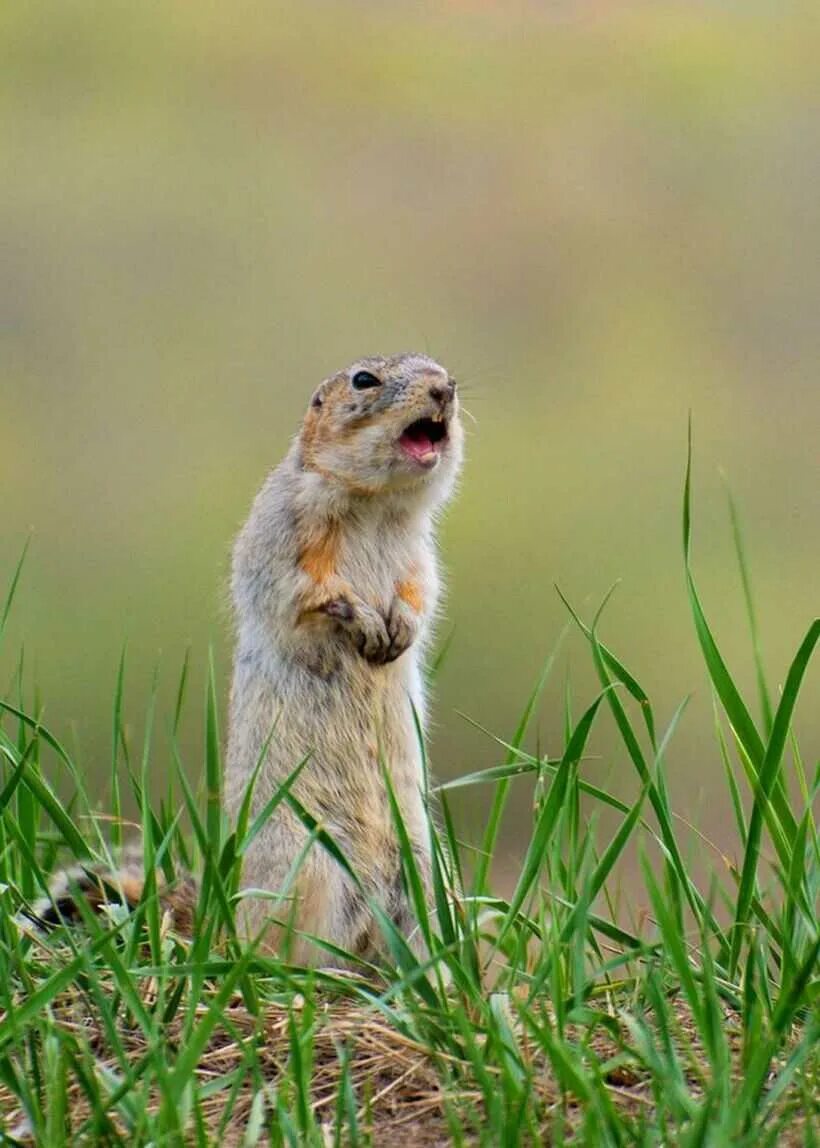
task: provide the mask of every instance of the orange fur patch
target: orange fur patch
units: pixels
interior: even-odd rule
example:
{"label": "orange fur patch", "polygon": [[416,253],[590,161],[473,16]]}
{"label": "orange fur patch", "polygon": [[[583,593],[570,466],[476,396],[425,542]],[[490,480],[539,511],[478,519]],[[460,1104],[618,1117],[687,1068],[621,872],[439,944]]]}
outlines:
{"label": "orange fur patch", "polygon": [[338,380],[334,379],[321,390],[321,405],[317,407],[311,404],[304,418],[301,436],[302,446],[305,458],[309,465],[313,464],[317,446],[332,439],[334,435],[334,421],[330,413],[342,402],[342,389],[338,385]]}
{"label": "orange fur patch", "polygon": [[321,465],[322,447],[328,445],[343,446],[354,440],[362,428],[381,420],[379,415],[364,415],[350,423],[339,417],[336,409],[346,401],[347,389],[347,373],[343,372],[330,381],[321,391],[322,404],[318,407],[311,405],[306,412],[301,432],[302,464],[304,469],[318,473],[329,479],[343,483],[354,496],[369,497],[377,493],[379,488],[357,482],[343,473],[335,473]]}
{"label": "orange fur patch", "polygon": [[301,436],[303,450],[308,458],[312,456],[312,449],[318,433],[319,428],[320,410],[311,406],[306,414],[304,419]]}
{"label": "orange fur patch", "polygon": [[423,599],[421,589],[418,583],[410,580],[404,580],[396,584],[396,595],[416,612],[421,613],[423,606]]}
{"label": "orange fur patch", "polygon": [[331,522],[324,533],[312,540],[303,550],[300,557],[300,565],[303,571],[316,583],[323,583],[329,580],[334,575],[336,568],[340,538],[340,530],[338,522]]}
{"label": "orange fur patch", "polygon": [[118,874],[113,884],[122,891],[123,895],[129,904],[134,905],[138,903],[143,891],[144,883],[144,877],[128,874]]}

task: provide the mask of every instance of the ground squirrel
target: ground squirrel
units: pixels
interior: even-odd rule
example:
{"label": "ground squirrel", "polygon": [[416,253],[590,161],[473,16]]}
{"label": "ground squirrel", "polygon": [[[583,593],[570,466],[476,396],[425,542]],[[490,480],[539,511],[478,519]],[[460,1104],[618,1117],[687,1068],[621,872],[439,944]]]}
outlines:
{"label": "ground squirrel", "polygon": [[[372,896],[411,941],[416,923],[402,883],[398,847],[383,770],[387,768],[423,880],[429,885],[429,834],[423,796],[422,756],[414,711],[423,730],[425,705],[422,665],[440,592],[434,532],[435,514],[451,494],[461,463],[463,438],[455,382],[444,368],[422,353],[363,358],[325,380],[314,392],[300,430],[285,457],[264,483],[233,549],[232,584],[236,634],[225,783],[227,813],[236,818],[261,755],[251,810],[258,813],[304,757],[309,758],[293,784],[293,794],[334,839],[361,880],[361,890],[322,846],[314,843],[293,873],[308,840],[308,830],[290,806],[282,802],[248,849],[243,870],[243,889],[261,892],[243,897],[238,915],[246,936],[264,935],[265,948],[276,952],[282,930],[269,921],[288,919],[295,926],[289,956],[306,964],[322,959],[322,950],[301,934],[314,935],[365,959],[380,950],[380,933],[365,900]],[[288,898],[277,904],[276,896],[291,881]]]}
{"label": "ground squirrel", "polygon": [[[429,838],[422,796],[422,759],[413,710],[424,726],[423,656],[440,592],[433,528],[435,512],[450,495],[461,461],[462,437],[455,383],[444,368],[421,353],[362,359],[327,379],[315,391],[300,431],[285,458],[264,483],[234,549],[232,587],[237,629],[226,774],[227,809],[235,816],[265,741],[274,730],[255,788],[254,803],[258,810],[307,753],[311,757],[295,783],[294,794],[339,844],[365,887],[406,934],[412,932],[413,918],[402,887],[397,844],[382,769],[387,767],[422,874],[429,874]],[[304,861],[294,884],[297,928],[364,956],[377,948],[378,932],[360,892],[326,850],[315,846]],[[306,829],[291,809],[281,806],[252,845],[242,874],[245,887],[276,891],[284,882],[307,837]],[[246,932],[256,933],[272,910],[270,901],[248,897],[242,906]],[[300,941],[293,956],[302,962],[317,958],[314,946]]]}

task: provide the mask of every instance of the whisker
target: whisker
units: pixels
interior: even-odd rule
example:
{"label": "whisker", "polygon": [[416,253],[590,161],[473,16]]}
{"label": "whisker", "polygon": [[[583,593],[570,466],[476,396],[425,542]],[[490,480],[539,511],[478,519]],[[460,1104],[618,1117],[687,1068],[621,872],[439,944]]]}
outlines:
{"label": "whisker", "polygon": [[475,426],[478,426],[478,420],[468,408],[462,404],[461,409],[464,414],[470,419]]}
{"label": "whisker", "polygon": [[489,382],[498,382],[509,369],[508,364],[501,363],[497,365],[492,363],[482,363],[480,367],[463,372],[455,371],[455,377],[459,386],[465,385],[469,387],[476,383],[483,385]]}

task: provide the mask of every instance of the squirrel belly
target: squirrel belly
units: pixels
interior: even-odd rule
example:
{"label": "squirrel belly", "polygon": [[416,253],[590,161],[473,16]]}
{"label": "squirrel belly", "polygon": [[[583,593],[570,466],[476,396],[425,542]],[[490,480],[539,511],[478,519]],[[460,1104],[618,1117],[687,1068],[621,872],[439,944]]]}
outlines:
{"label": "squirrel belly", "polygon": [[[282,800],[250,844],[244,858],[238,920],[244,935],[300,964],[322,960],[322,941],[367,960],[377,956],[382,946],[369,903],[373,899],[416,948],[420,948],[414,914],[403,884],[399,844],[385,778],[388,774],[424,887],[430,895],[430,841],[420,734],[426,725],[422,666],[439,602],[440,582],[434,532],[436,514],[452,493],[461,463],[463,438],[455,383],[444,367],[421,353],[362,359],[325,380],[314,392],[301,428],[281,464],[267,477],[234,546],[232,572],[235,642],[224,787],[227,815],[236,819],[252,780],[251,817],[257,816],[302,761],[306,762],[291,787],[298,804],[332,837],[356,875],[357,882],[311,834],[294,807]],[[30,918],[46,926],[71,915],[72,892],[80,887],[94,907],[109,899],[135,905],[144,889],[141,867],[130,861],[114,874],[91,867],[58,875],[49,899],[33,907]],[[172,887],[158,882],[159,897],[180,933],[192,927],[197,895],[193,879],[185,878]]]}

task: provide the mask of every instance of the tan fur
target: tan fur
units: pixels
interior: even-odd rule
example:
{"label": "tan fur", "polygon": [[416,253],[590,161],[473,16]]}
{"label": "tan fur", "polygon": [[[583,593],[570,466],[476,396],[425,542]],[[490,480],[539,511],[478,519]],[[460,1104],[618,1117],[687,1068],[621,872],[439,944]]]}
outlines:
{"label": "tan fur", "polygon": [[[373,897],[415,943],[415,921],[401,882],[398,844],[382,772],[387,768],[424,882],[429,881],[429,829],[414,711],[423,723],[425,707],[421,666],[439,596],[439,576],[433,536],[434,514],[451,492],[460,465],[462,440],[457,398],[446,370],[424,355],[363,359],[319,385],[291,450],[263,486],[235,546],[232,584],[237,630],[226,773],[226,801],[230,813],[239,809],[261,749],[274,730],[251,802],[256,813],[303,758],[309,758],[294,786],[294,795],[337,843],[359,877],[360,889],[319,843],[310,848],[295,879],[290,869],[309,837],[301,819],[283,802],[247,852],[242,885],[275,893],[292,882],[286,902],[248,895],[242,903],[241,919],[247,935],[263,934],[266,946],[283,945],[282,928],[290,918],[297,932],[290,951],[301,960],[321,960],[321,949],[298,935],[309,933],[362,956],[373,956],[380,939],[366,900]],[[398,444],[402,432],[419,417],[445,421],[448,436],[431,468],[420,467]],[[351,383],[360,369],[378,377],[380,386],[358,391]]]}
{"label": "tan fur", "polygon": [[[379,493],[378,487],[368,486],[362,483],[356,483],[347,478],[344,483],[349,494],[364,498],[373,496]],[[320,475],[327,480],[332,482],[337,480],[337,476],[335,476],[331,470],[327,469],[316,463],[312,463],[308,469]]]}

